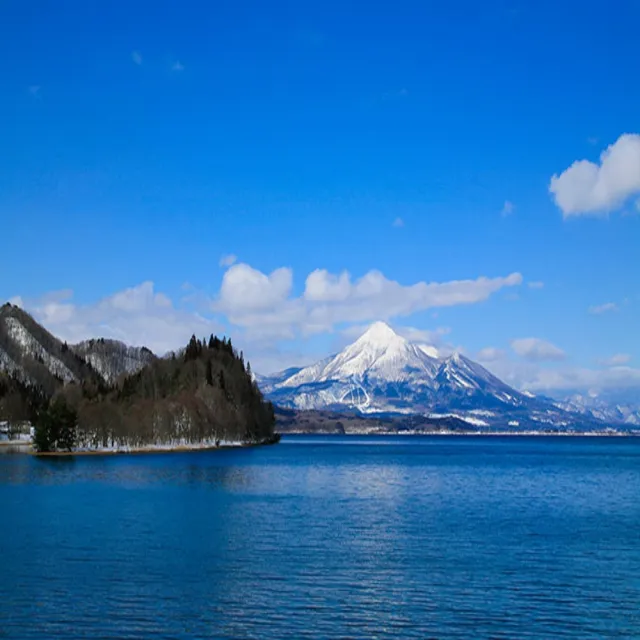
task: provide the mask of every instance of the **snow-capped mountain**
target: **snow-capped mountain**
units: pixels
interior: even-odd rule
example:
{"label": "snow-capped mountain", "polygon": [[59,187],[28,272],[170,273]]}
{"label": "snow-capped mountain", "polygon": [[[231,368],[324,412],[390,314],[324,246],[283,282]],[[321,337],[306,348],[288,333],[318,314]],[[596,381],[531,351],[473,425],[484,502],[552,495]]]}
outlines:
{"label": "snow-capped mountain", "polygon": [[514,389],[500,380],[479,364],[458,353],[445,357],[437,357],[437,351],[427,345],[413,344],[395,332],[386,323],[376,322],[360,338],[337,354],[287,376],[285,372],[260,378],[259,382],[265,394],[282,407],[297,409],[355,410],[363,414],[419,414],[428,416],[459,418],[476,427],[545,428],[570,428],[574,425],[595,422],[591,417],[572,413],[551,402]]}
{"label": "snow-capped mountain", "polygon": [[576,392],[556,401],[556,405],[565,410],[582,414],[597,420],[625,424],[631,426],[640,426],[640,394],[600,393],[580,393]]}

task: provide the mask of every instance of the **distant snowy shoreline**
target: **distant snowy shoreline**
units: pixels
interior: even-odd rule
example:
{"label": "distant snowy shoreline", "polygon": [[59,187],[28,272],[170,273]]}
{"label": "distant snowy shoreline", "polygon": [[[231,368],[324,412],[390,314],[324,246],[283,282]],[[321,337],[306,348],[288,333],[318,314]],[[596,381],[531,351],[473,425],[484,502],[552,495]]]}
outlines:
{"label": "distant snowy shoreline", "polygon": [[640,437],[640,431],[603,431],[567,432],[525,431],[512,432],[506,431],[445,431],[441,430],[435,431],[415,431],[411,430],[395,431],[359,431],[355,430],[347,433],[302,431],[288,431],[282,436],[297,436],[304,435],[315,436],[334,435],[343,437],[354,436],[448,436],[478,436],[483,437],[488,436],[493,437],[497,436],[514,437],[528,436],[545,437],[551,436],[556,437]]}
{"label": "distant snowy shoreline", "polygon": [[256,442],[230,441],[206,441],[198,443],[187,443],[183,442],[136,446],[88,447],[79,447],[70,451],[37,452],[27,443],[21,443],[21,449],[29,449],[28,453],[39,457],[44,456],[48,457],[53,456],[109,455],[132,454],[159,453],[185,452],[217,450],[235,448],[244,448],[267,445],[276,443],[279,439],[275,438],[273,440]]}
{"label": "distant snowy shoreline", "polygon": [[201,451],[254,446],[262,443],[222,442],[218,443],[205,443],[181,444],[172,445],[170,444],[148,445],[136,447],[128,446],[123,446],[92,448],[80,448],[70,451],[38,452],[32,451],[33,455],[42,456],[55,456],[94,455],[107,455],[130,454],[182,452],[197,451]]}

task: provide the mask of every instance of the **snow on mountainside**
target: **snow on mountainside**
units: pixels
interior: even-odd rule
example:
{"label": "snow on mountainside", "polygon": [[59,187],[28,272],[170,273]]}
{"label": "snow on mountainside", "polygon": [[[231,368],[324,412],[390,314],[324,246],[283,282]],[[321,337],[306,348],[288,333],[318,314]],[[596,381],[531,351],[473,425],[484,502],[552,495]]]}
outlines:
{"label": "snow on mountainside", "polygon": [[477,363],[457,353],[445,358],[434,357],[438,352],[427,345],[414,344],[397,334],[386,323],[376,322],[361,337],[338,354],[295,372],[290,376],[279,374],[262,378],[259,383],[269,398],[282,407],[305,410],[328,409],[341,411],[355,410],[363,414],[418,414],[435,417],[444,416],[457,418],[477,427],[501,426],[544,429],[556,427],[569,428],[578,422],[589,423],[593,418],[570,413],[553,403],[513,389]]}
{"label": "snow on mountainside", "polygon": [[38,341],[21,323],[16,317],[6,317],[4,320],[8,336],[22,349],[25,354],[43,363],[52,375],[62,379],[65,383],[75,381],[76,377],[64,363],[58,358],[48,352]]}
{"label": "snow on mountainside", "polygon": [[120,375],[136,373],[157,358],[150,350],[144,347],[132,347],[116,340],[104,339],[92,339],[76,344],[71,347],[74,352],[84,358],[101,376],[107,383],[113,383]]}
{"label": "snow on mountainside", "polygon": [[51,334],[28,314],[17,306],[6,304],[0,307],[0,371],[16,377],[25,384],[42,388],[49,394],[62,384],[88,380],[112,382],[122,374],[136,373],[156,357],[146,348],[129,347],[115,340],[90,340],[74,346],[67,345]]}
{"label": "snow on mountainside", "polygon": [[378,380],[386,382],[401,382],[409,379],[417,374],[424,376],[433,374],[437,366],[437,361],[415,346],[398,335],[387,324],[379,322],[375,324],[355,342],[340,353],[304,369],[281,383],[281,387],[297,387],[303,384],[322,382],[333,380],[358,380],[366,376],[371,380]]}
{"label": "snow on mountainside", "polygon": [[625,424],[631,426],[640,426],[640,393],[635,398],[617,397],[611,397],[596,395],[575,393],[554,402],[557,406],[567,411],[575,412],[598,420]]}

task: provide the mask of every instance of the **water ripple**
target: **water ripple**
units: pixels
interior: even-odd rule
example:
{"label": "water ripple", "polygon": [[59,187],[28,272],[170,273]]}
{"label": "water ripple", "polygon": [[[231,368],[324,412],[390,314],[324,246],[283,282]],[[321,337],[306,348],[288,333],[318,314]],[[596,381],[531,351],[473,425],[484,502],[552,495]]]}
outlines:
{"label": "water ripple", "polygon": [[0,638],[381,638],[520,638],[524,640],[555,638],[640,638],[640,443],[634,439],[544,438],[351,438],[285,438],[278,447],[165,455],[93,457],[38,460],[24,455],[0,456],[0,484],[2,563],[0,573]]}

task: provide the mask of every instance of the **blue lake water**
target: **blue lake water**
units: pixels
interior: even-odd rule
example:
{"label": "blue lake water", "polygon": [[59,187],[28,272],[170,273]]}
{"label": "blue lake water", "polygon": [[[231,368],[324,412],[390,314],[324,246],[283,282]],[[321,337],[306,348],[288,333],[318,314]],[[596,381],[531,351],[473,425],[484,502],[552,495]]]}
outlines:
{"label": "blue lake water", "polygon": [[277,447],[186,453],[38,459],[25,455],[0,454],[0,638],[422,638],[640,638],[640,438],[422,437],[299,437],[285,437]]}

